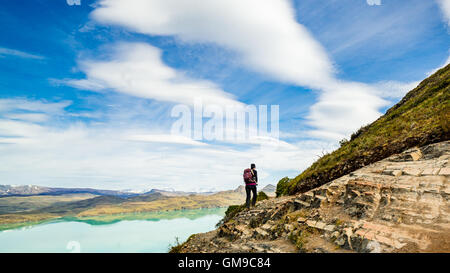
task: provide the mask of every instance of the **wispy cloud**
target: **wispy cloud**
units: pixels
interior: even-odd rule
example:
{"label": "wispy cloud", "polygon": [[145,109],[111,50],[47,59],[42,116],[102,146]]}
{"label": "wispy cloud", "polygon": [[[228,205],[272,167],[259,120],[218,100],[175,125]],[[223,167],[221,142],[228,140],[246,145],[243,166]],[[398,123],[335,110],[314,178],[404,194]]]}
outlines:
{"label": "wispy cloud", "polygon": [[400,99],[406,95],[406,93],[410,91],[419,85],[420,81],[409,82],[409,83],[394,81],[383,81],[372,85],[375,94],[383,98],[392,99]]}
{"label": "wispy cloud", "polygon": [[[91,187],[117,189],[130,188],[137,189],[160,188],[172,188],[191,191],[228,189],[236,187],[242,183],[242,168],[253,162],[265,171],[261,173],[261,183],[274,183],[279,179],[277,172],[297,173],[299,169],[305,168],[326,149],[331,149],[328,144],[320,141],[307,141],[263,149],[256,145],[225,145],[221,143],[211,143],[207,145],[187,138],[172,136],[160,128],[148,124],[147,111],[151,112],[157,109],[142,109],[141,121],[137,121],[135,115],[125,117],[121,114],[117,116],[111,113],[102,113],[109,116],[100,123],[94,124],[78,120],[71,121],[63,126],[55,126],[55,120],[73,114],[62,107],[58,117],[49,114],[54,112],[48,105],[38,101],[21,99],[16,101],[9,99],[7,103],[17,106],[8,108],[7,112],[3,111],[0,124],[0,173],[4,184],[34,184],[50,186],[62,186]],[[48,115],[51,119],[43,123],[30,120],[17,120],[9,117],[9,113],[22,109],[22,105],[41,105],[41,109],[32,107],[37,111]],[[65,105],[56,101],[56,105]],[[129,111],[141,111],[136,108]],[[5,104],[0,98],[0,105]]]}
{"label": "wispy cloud", "polygon": [[437,0],[438,3],[442,11],[444,18],[450,28],[450,0]]}
{"label": "wispy cloud", "polygon": [[318,100],[311,108],[307,118],[309,124],[317,129],[310,132],[312,136],[329,139],[335,141],[346,137],[360,127],[373,121],[382,114],[376,109],[388,105],[387,101],[377,96],[377,90],[368,85],[354,82],[340,82],[329,87],[319,95]]}
{"label": "wispy cloud", "polygon": [[196,141],[191,138],[183,136],[178,135],[166,134],[138,134],[136,135],[130,135],[125,137],[126,140],[145,142],[167,143],[181,144],[199,146],[201,146],[208,145],[199,141]]}
{"label": "wispy cloud", "polygon": [[55,115],[63,113],[65,108],[70,105],[71,105],[72,101],[66,101],[52,102],[44,100],[29,100],[25,98],[14,98],[10,99],[0,99],[0,113],[4,113],[18,110],[23,111],[42,113],[50,114]]}
{"label": "wispy cloud", "polygon": [[38,55],[36,55],[21,51],[13,49],[8,48],[0,47],[0,57],[9,56],[13,56],[23,58],[31,59],[35,59],[40,60],[45,59],[45,57]]}
{"label": "wispy cloud", "polygon": [[366,0],[367,4],[371,6],[377,5],[381,5],[381,3],[382,5],[381,0]]}
{"label": "wispy cloud", "polygon": [[92,18],[103,24],[119,25],[136,32],[151,35],[165,35],[178,37],[180,40],[191,43],[213,43],[238,53],[240,63],[248,68],[280,81],[319,90],[318,102],[312,106],[308,119],[310,125],[316,128],[312,133],[318,136],[333,136],[334,141],[339,136],[348,135],[362,125],[374,120],[381,115],[379,108],[388,104],[382,97],[399,97],[394,91],[400,89],[401,83],[386,83],[373,86],[367,84],[338,80],[335,67],[325,50],[304,26],[296,21],[294,11],[290,1],[284,0],[252,0],[248,1],[224,0],[209,2],[195,0],[188,3],[172,0],[153,0],[149,1],[131,0],[102,0],[92,14]]}
{"label": "wispy cloud", "polygon": [[322,46],[314,39],[306,28],[295,21],[295,13],[290,1],[281,0],[249,0],[245,1],[233,0],[204,1],[200,0],[187,1],[165,0],[153,0],[149,1],[133,0],[101,0],[98,7],[93,11],[92,16],[98,23],[120,25],[137,32],[152,35],[164,35],[175,36],[186,42],[214,43],[237,52],[242,64],[252,69],[279,80],[292,82],[308,86],[318,86],[320,82],[329,80],[333,71],[333,66]]}
{"label": "wispy cloud", "polygon": [[[65,186],[144,189],[152,187],[169,187],[184,190],[231,189],[242,183],[242,168],[254,161],[261,170],[262,182],[276,183],[280,176],[295,175],[308,166],[321,154],[336,147],[336,141],[346,137],[359,127],[374,120],[381,115],[380,110],[415,86],[416,82],[381,81],[367,77],[369,83],[344,80],[332,58],[340,59],[344,55],[353,68],[361,63],[352,61],[362,50],[371,56],[375,48],[388,60],[390,52],[385,45],[393,41],[404,49],[406,44],[412,48],[415,43],[405,43],[404,36],[424,34],[429,23],[419,24],[424,7],[435,6],[435,2],[422,0],[387,15],[382,9],[390,3],[372,0],[373,7],[369,7],[361,0],[360,5],[373,13],[353,17],[355,11],[338,1],[343,7],[342,11],[317,9],[317,1],[304,1],[314,12],[294,9],[291,0],[218,0],[214,1],[134,0],[100,0],[93,8],[92,18],[96,22],[89,22],[81,29],[83,37],[94,33],[98,25],[114,25],[134,32],[151,36],[152,43],[159,45],[159,36],[172,36],[178,50],[179,45],[196,48],[195,57],[203,57],[199,45],[210,44],[219,51],[230,52],[230,60],[221,57],[221,63],[228,61],[240,71],[244,68],[260,74],[262,81],[276,81],[287,83],[292,92],[304,92],[302,86],[314,90],[316,100],[312,103],[294,100],[290,96],[271,90],[268,95],[255,89],[246,95],[264,103],[285,96],[286,108],[295,109],[296,120],[289,125],[289,133],[281,132],[280,136],[290,139],[273,145],[274,140],[270,138],[256,138],[243,141],[212,141],[204,142],[170,134],[171,119],[168,114],[174,103],[192,104],[194,97],[202,97],[204,103],[223,104],[242,104],[231,92],[238,93],[207,80],[191,77],[177,67],[164,63],[162,50],[143,42],[133,42],[105,45],[105,50],[97,57],[79,59],[79,69],[85,76],[78,79],[51,80],[52,83],[70,85],[80,89],[104,92],[87,98],[92,93],[84,93],[78,100],[89,99],[88,107],[82,103],[74,105],[67,101],[53,102],[29,99],[0,99],[0,173],[3,183],[31,183],[49,186]],[[37,59],[44,57],[4,48],[0,55]],[[113,35],[104,41],[129,38],[143,40],[142,35]],[[328,20],[331,11],[346,22]],[[364,17],[361,24],[355,24],[354,18]],[[347,74],[346,79],[356,79],[359,75]],[[304,26],[316,26],[313,33]],[[321,18],[306,21],[305,16]],[[230,83],[238,89],[243,85]],[[259,144],[268,144],[262,150]],[[319,42],[327,46],[329,53]],[[410,17],[415,19],[412,27]]]}
{"label": "wispy cloud", "polygon": [[244,105],[235,99],[233,95],[222,90],[212,82],[192,79],[186,77],[183,73],[172,68],[164,64],[161,58],[162,53],[160,49],[144,43],[119,43],[110,47],[111,55],[107,61],[89,59],[80,61],[80,69],[86,74],[87,78],[78,80],[65,80],[65,83],[81,89],[94,90],[112,90],[134,96],[168,102],[182,103],[190,105],[194,104],[194,99],[200,99],[205,103],[224,105]]}

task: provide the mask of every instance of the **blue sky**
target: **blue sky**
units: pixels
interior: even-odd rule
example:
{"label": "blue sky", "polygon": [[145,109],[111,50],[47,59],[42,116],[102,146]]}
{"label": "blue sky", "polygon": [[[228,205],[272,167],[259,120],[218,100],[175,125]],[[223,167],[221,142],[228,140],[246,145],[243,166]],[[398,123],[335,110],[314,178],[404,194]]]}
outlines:
{"label": "blue sky", "polygon": [[[158,0],[147,1],[129,0],[81,1],[80,5],[69,5],[66,0],[17,1],[2,2],[0,13],[0,92],[0,172],[3,184],[31,184],[53,186],[143,190],[153,188],[202,191],[234,188],[241,184],[242,170],[252,162],[256,163],[261,175],[261,185],[274,184],[283,176],[296,176],[323,153],[336,148],[339,140],[348,136],[359,127],[374,120],[433,71],[449,62],[450,0],[331,0],[327,1],[233,0],[204,1]],[[262,147],[260,142],[248,141],[240,143],[218,140],[210,141],[172,138],[169,130],[175,119],[169,114],[177,103],[192,107],[194,97],[201,97],[206,104],[280,105],[280,145],[276,147]]]}

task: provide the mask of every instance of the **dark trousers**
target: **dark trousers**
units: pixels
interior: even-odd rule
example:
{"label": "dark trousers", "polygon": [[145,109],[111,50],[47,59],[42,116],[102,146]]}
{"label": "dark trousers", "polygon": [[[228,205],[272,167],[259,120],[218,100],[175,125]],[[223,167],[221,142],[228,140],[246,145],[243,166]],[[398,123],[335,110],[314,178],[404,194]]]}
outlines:
{"label": "dark trousers", "polygon": [[256,185],[246,185],[245,189],[246,191],[246,207],[249,208],[250,206],[250,197],[251,191],[253,195],[252,202],[252,206],[255,206],[257,197],[257,190]]}

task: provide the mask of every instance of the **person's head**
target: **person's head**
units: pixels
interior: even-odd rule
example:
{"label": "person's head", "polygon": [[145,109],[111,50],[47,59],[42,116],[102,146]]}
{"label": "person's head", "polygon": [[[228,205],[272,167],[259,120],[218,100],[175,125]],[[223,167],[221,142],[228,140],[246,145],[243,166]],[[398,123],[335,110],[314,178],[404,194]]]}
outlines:
{"label": "person's head", "polygon": [[251,165],[251,169],[255,169],[256,167],[256,166],[253,162]]}

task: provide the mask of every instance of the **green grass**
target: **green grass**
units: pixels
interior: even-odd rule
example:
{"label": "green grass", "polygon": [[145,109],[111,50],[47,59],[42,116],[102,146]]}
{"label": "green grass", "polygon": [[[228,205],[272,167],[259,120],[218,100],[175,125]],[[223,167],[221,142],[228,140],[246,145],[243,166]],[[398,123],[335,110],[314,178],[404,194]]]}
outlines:
{"label": "green grass", "polygon": [[349,141],[341,141],[341,147],[333,152],[325,155],[319,159],[298,176],[290,180],[286,178],[281,179],[277,186],[277,196],[305,192],[338,178],[362,167],[380,160],[394,154],[399,153],[409,148],[442,141],[449,140],[450,100],[450,64],[430,77],[421,82],[418,87],[409,92],[401,101],[391,108],[381,117],[371,124],[363,127],[353,134]]}

